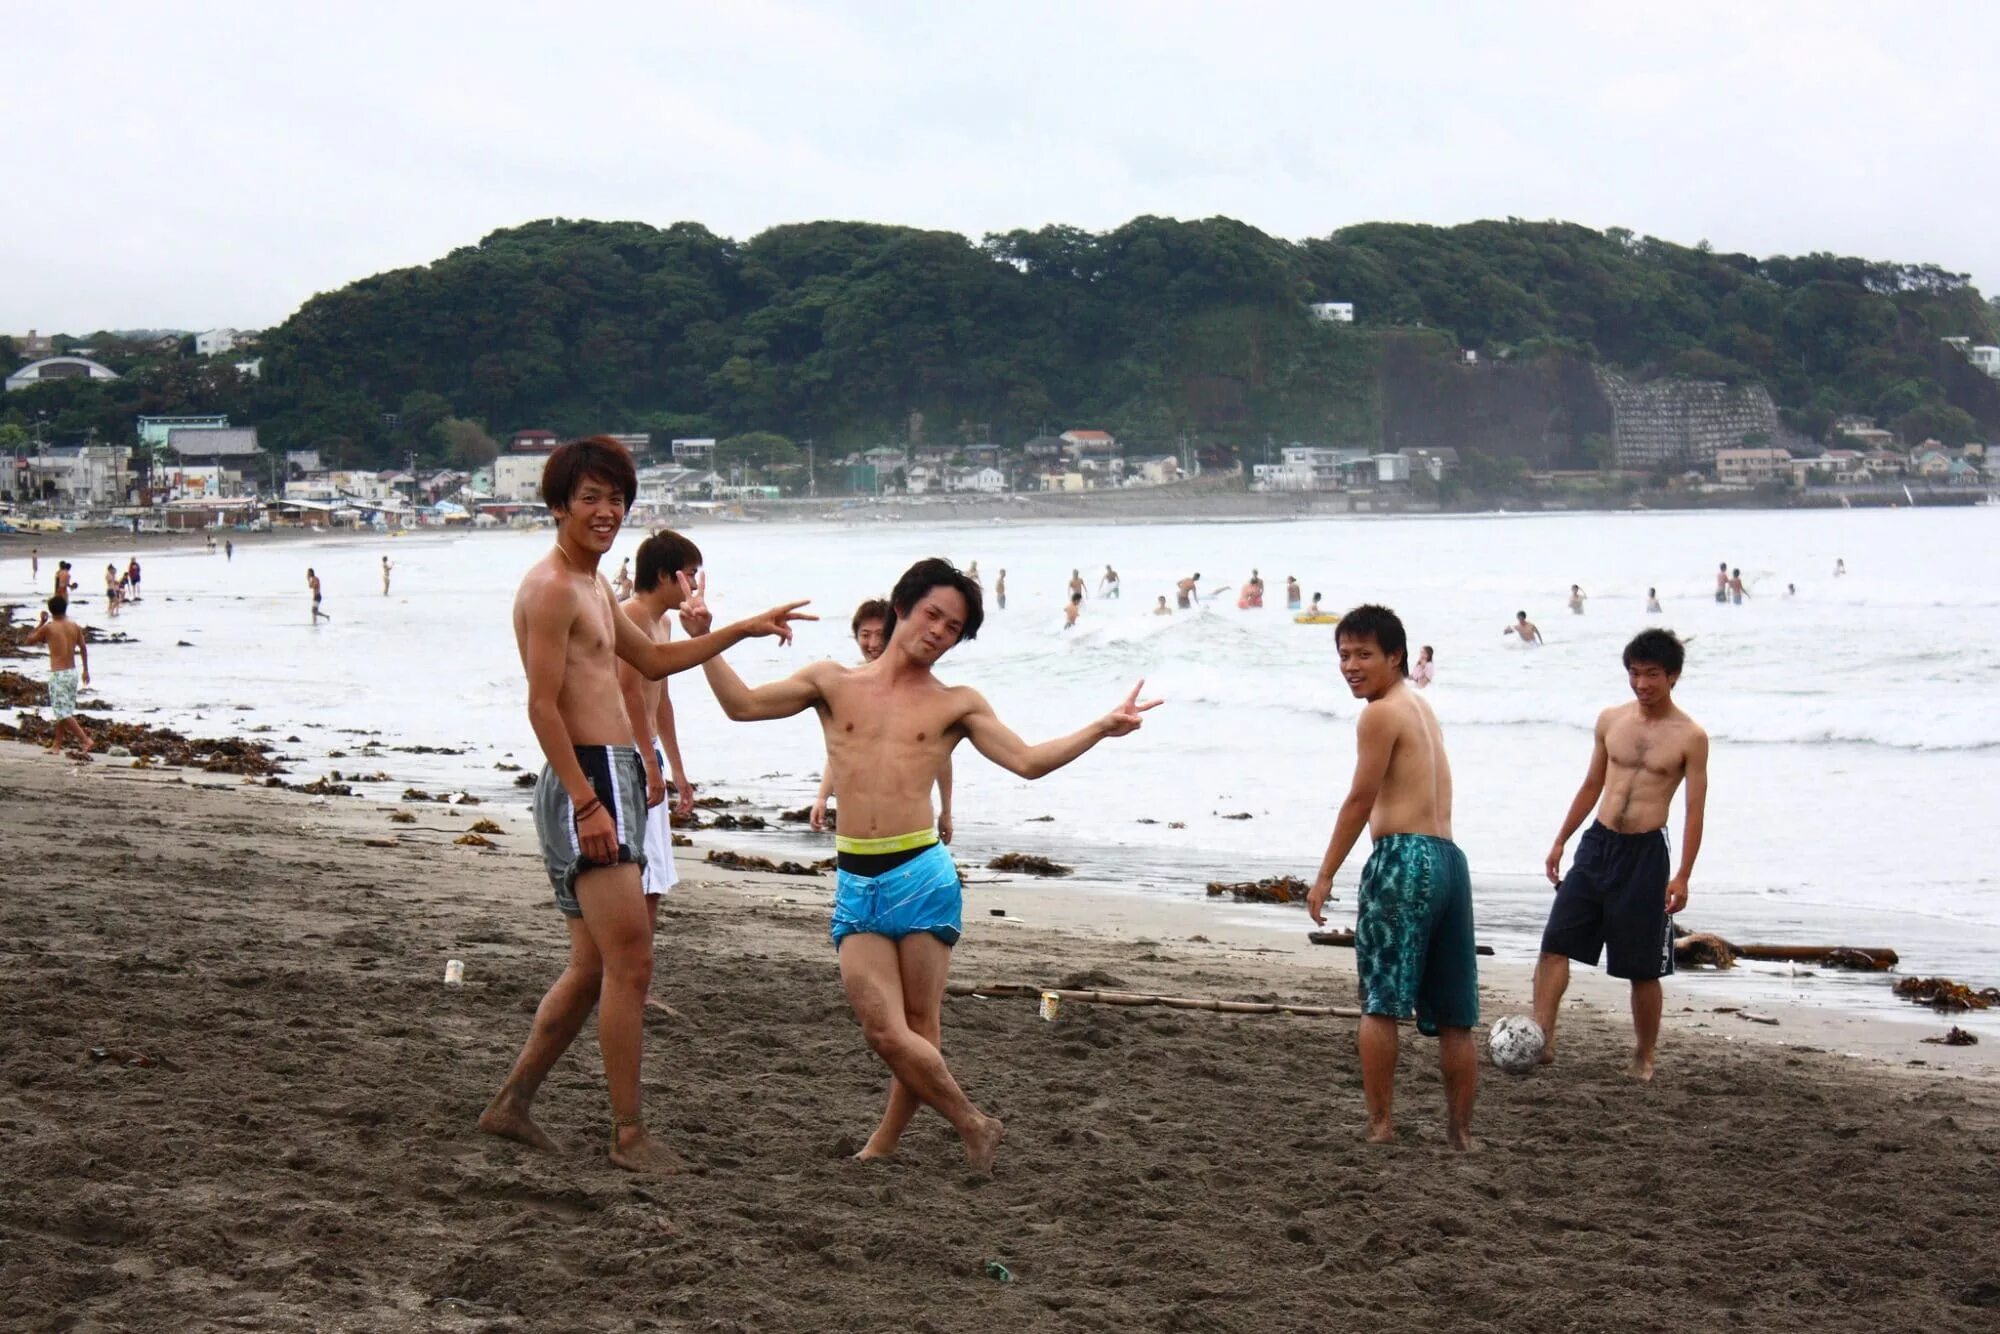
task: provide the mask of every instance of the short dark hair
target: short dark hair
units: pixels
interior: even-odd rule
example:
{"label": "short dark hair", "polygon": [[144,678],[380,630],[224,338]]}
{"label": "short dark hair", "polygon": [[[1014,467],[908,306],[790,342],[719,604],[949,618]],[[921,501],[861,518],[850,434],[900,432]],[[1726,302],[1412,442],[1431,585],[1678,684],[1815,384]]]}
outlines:
{"label": "short dark hair", "polygon": [[1526,619],[1527,613],[1523,610],[1517,610],[1517,619]]}
{"label": "short dark hair", "polygon": [[974,640],[983,622],[983,596],[980,585],[946,559],[934,557],[921,560],[912,565],[897,582],[891,593],[891,617],[885,629],[893,635],[897,620],[911,611],[920,599],[934,588],[949,587],[959,591],[967,605],[967,613],[959,638],[960,643]]}
{"label": "short dark hair", "polygon": [[870,598],[859,604],[855,611],[850,624],[850,635],[857,636],[863,624],[872,620],[883,622],[885,632],[892,626],[895,619],[895,613],[888,599]]}
{"label": "short dark hair", "polygon": [[658,586],[661,579],[691,568],[698,568],[704,562],[700,550],[689,538],[671,529],[660,529],[646,538],[638,548],[634,581],[636,591],[649,592]]}
{"label": "short dark hair", "polygon": [[68,603],[66,598],[59,595],[48,598],[46,605],[51,615],[56,616],[63,616],[66,612]]}
{"label": "short dark hair", "polygon": [[1393,610],[1377,604],[1364,604],[1347,611],[1336,625],[1335,634],[1336,644],[1345,639],[1372,638],[1386,655],[1396,655],[1399,671],[1406,678],[1409,674],[1407,635],[1401,620]]}
{"label": "short dark hair", "polygon": [[1657,665],[1670,676],[1677,677],[1682,672],[1685,656],[1684,645],[1672,631],[1658,628],[1649,628],[1639,633],[1628,643],[1623,652],[1623,665],[1629,670],[1637,664]]}
{"label": "short dark hair", "polygon": [[569,441],[557,447],[549,456],[542,475],[541,492],[544,503],[551,509],[567,508],[586,479],[592,478],[619,489],[628,509],[636,501],[637,489],[636,471],[630,454],[622,444],[607,436],[592,436]]}

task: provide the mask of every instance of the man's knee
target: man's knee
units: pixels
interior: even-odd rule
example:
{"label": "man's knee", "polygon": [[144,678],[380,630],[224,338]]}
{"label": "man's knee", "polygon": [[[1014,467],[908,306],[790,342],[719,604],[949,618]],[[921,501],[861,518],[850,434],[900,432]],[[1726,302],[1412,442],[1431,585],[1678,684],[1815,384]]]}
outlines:
{"label": "man's knee", "polygon": [[654,959],[649,940],[641,936],[617,941],[614,947],[602,952],[602,978],[607,985],[644,988],[650,985]]}
{"label": "man's knee", "polygon": [[871,1049],[877,1053],[885,1055],[906,1041],[911,1029],[901,1013],[868,1014],[862,1017],[863,1035]]}

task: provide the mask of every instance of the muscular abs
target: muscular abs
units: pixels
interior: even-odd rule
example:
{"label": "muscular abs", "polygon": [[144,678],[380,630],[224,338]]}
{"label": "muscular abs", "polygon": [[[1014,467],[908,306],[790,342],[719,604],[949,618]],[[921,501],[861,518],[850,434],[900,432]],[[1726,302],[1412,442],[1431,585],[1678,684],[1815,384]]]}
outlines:
{"label": "muscular abs", "polygon": [[846,671],[824,684],[819,705],[834,786],[839,795],[837,834],[853,838],[887,837],[929,828],[936,817],[930,798],[939,772],[962,733],[957,724],[965,708],[955,690],[934,684],[921,692],[891,690],[860,671]]}
{"label": "muscular abs", "polygon": [[1688,726],[1675,722],[1653,724],[1630,713],[1613,721],[1606,734],[1606,778],[1596,818],[1610,829],[1627,834],[1646,833],[1666,826],[1671,800],[1687,769]]}

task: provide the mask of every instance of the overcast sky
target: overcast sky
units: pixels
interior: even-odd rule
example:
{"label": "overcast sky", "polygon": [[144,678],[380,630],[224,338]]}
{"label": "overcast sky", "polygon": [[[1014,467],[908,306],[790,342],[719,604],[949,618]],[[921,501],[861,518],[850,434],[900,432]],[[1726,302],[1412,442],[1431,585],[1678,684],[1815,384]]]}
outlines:
{"label": "overcast sky", "polygon": [[841,217],[983,232],[1059,221],[1104,230],[1137,215],[1232,216],[1293,239],[1372,219],[1454,223],[1485,217],[1559,218],[1760,254],[1822,250],[1940,264],[2000,289],[2000,4],[1742,3],[1428,5],[1094,3],[509,3],[181,4],[10,5],[0,29],[0,81],[11,121],[0,185],[0,332],[271,325],[311,295],[385,269],[427,262],[496,228],[548,216],[699,222],[738,239],[779,223]]}

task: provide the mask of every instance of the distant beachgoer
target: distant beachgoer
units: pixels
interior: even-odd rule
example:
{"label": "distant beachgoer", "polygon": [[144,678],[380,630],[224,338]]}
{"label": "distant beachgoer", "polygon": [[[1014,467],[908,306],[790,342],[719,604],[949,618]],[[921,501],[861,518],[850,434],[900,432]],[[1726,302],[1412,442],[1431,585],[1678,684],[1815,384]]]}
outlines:
{"label": "distant beachgoer", "polygon": [[1257,570],[1253,567],[1252,575],[1239,592],[1239,605],[1246,609],[1257,609],[1262,607],[1263,602],[1264,584]]}
{"label": "distant beachgoer", "polygon": [[52,751],[59,749],[65,734],[72,736],[84,755],[94,749],[91,739],[74,717],[79,684],[86,686],[90,684],[85,628],[67,617],[67,599],[57,596],[47,600],[47,616],[23,642],[25,648],[40,644],[48,644],[50,659],[49,690],[52,733],[47,748]]}
{"label": "distant beachgoer", "polygon": [[1656,589],[1649,587],[1645,610],[1649,614],[1658,614],[1663,611],[1657,595]]}
{"label": "distant beachgoer", "polygon": [[855,1157],[874,1160],[892,1156],[909,1121],[923,1105],[938,1111],[959,1134],[972,1169],[990,1171],[1005,1128],[967,1099],[941,1055],[942,1002],[953,948],[963,932],[963,893],[955,865],[933,835],[929,791],[939,764],[961,738],[1010,773],[1031,781],[1066,766],[1105,739],[1131,734],[1159,701],[1140,699],[1138,685],[1110,712],[1068,736],[1032,746],[1004,725],[975,689],[939,682],[932,669],[943,653],[975,636],[983,620],[980,588],[941,559],[928,559],[904,572],[891,595],[896,618],[889,647],[878,661],[858,669],[820,660],[775,683],[747,687],[721,656],[703,666],[720,706],[732,720],[774,720],[815,712],[821,721],[840,799],[836,836],[838,868],[830,929],[843,985],[866,1042],[895,1075],[881,1121]]}
{"label": "distant beachgoer", "polygon": [[1795,584],[1788,583],[1786,588],[1785,597],[1789,599],[1796,596],[1796,589]]}
{"label": "distant beachgoer", "polygon": [[128,601],[140,601],[141,567],[135,556],[129,559],[126,574],[129,581],[129,590]]}
{"label": "distant beachgoer", "polygon": [[1004,611],[1006,607],[1006,571],[1003,567],[999,572],[995,587],[995,594],[997,601],[998,609]]}
{"label": "distant beachgoer", "polygon": [[381,561],[382,590],[385,597],[390,593],[392,564],[387,556],[383,554]]}
{"label": "distant beachgoer", "polygon": [[1716,603],[1726,603],[1728,599],[1730,579],[1728,562],[1724,561],[1719,564],[1716,582],[1715,599]]}
{"label": "distant beachgoer", "polygon": [[613,582],[614,592],[620,601],[627,600],[633,595],[634,587],[630,567],[630,557],[622,561],[618,572]]}
{"label": "distant beachgoer", "polygon": [[105,585],[107,610],[109,615],[116,616],[120,610],[121,598],[118,572],[115,563],[107,562],[105,574]]}
{"label": "distant beachgoer", "polygon": [[71,564],[66,560],[60,560],[53,579],[53,596],[63,598],[67,604],[76,582],[71,574]]}
{"label": "distant beachgoer", "polygon": [[225,539],[224,546],[225,556],[227,561],[233,561],[233,539]]}
{"label": "distant beachgoer", "polygon": [[1064,630],[1074,627],[1077,623],[1083,599],[1083,592],[1072,592],[1069,602],[1065,605],[1065,617]]}
{"label": "distant beachgoer", "polygon": [[1107,563],[1104,574],[1100,580],[1099,593],[1100,597],[1116,598],[1120,597],[1120,582],[1118,574],[1112,566]]}
{"label": "distant beachgoer", "polygon": [[1298,610],[1301,604],[1301,587],[1294,576],[1287,576],[1286,585],[1286,603],[1287,609]]}
{"label": "distant beachgoer", "polygon": [[1503,629],[1503,635],[1516,635],[1524,645],[1541,645],[1544,641],[1538,627],[1527,618],[1525,610],[1517,611],[1517,621]]}
{"label": "distant beachgoer", "polygon": [[212,532],[205,533],[205,540],[206,550],[208,554],[214,554],[217,544]]}
{"label": "distant beachgoer", "polygon": [[1165,595],[1159,595],[1158,604],[1154,610],[1153,614],[1171,616],[1173,613],[1173,609],[1167,605],[1167,600]]}
{"label": "distant beachgoer", "polygon": [[1067,588],[1069,593],[1073,597],[1081,596],[1085,589],[1085,582],[1077,569],[1073,569]]}
{"label": "distant beachgoer", "polygon": [[1305,906],[1319,925],[1334,877],[1366,827],[1374,843],[1361,875],[1353,942],[1362,1003],[1359,1039],[1368,1142],[1382,1144],[1394,1140],[1392,1109],[1399,1041],[1398,1020],[1414,1016],[1420,1032],[1438,1037],[1451,1148],[1472,1149],[1470,1128],[1477,1088],[1477,1057],[1471,1031],[1478,1021],[1478,984],[1470,878],[1466,859],[1452,839],[1452,781],[1441,728],[1426,701],[1408,686],[1407,634],[1398,616],[1386,607],[1367,605],[1348,611],[1335,630],[1342,677],[1364,707],[1356,724],[1356,769]]}
{"label": "distant beachgoer", "polygon": [[[851,630],[865,665],[877,661],[887,647],[894,618],[893,606],[888,599],[867,599],[857,608],[851,623]],[[952,814],[953,772],[951,757],[947,754],[937,776],[938,807],[937,824],[939,841],[950,844],[953,832]],[[833,765],[829,754],[809,818],[810,827],[817,832],[825,832],[828,800],[834,795]]]}
{"label": "distant beachgoer", "polygon": [[322,592],[321,582],[315,571],[309,566],[307,582],[311,597],[311,610],[313,623],[322,618],[330,620],[330,616],[321,610]]}
{"label": "distant beachgoer", "polygon": [[1310,604],[1305,614],[1316,618],[1325,614],[1322,608],[1322,594],[1316,591],[1312,596]]}
{"label": "distant beachgoer", "polygon": [[967,576],[978,583],[980,577],[978,571],[978,562],[973,560],[967,570]]}
{"label": "distant beachgoer", "polygon": [[[645,778],[614,667],[619,658],[631,662],[649,680],[687,669],[748,636],[774,636],[788,642],[801,603],[791,603],[709,634],[694,630],[681,642],[652,642],[614,604],[600,568],[638,491],[630,455],[613,440],[592,438],[564,443],[547,457],[541,491],[557,526],[556,546],[525,573],[513,605],[513,627],[527,679],[527,715],[546,760],[535,790],[535,826],[545,871],[568,930],[568,965],[537,1006],[530,1035],[502,1085],[478,1120],[479,1130],[547,1151],[556,1146],[531,1118],[536,1093],[594,1011],[613,1121],[609,1159],[624,1169],[668,1175],[688,1166],[645,1130],[640,1094],[645,1000],[653,971],[653,939],[643,895]],[[705,608],[683,605],[683,614],[704,620]]]}
{"label": "distant beachgoer", "polygon": [[[1534,1014],[1545,1036],[1544,1065],[1554,1061],[1556,1025],[1572,959],[1593,967],[1607,950],[1606,973],[1630,981],[1636,1044],[1629,1072],[1640,1080],[1652,1079],[1662,1006],[1660,979],[1674,973],[1673,916],[1688,904],[1690,875],[1703,840],[1709,747],[1708,735],[1671,699],[1685,660],[1682,643],[1670,631],[1648,628],[1628,643],[1622,656],[1635,702],[1608,708],[1597,719],[1592,761],[1546,859],[1545,871],[1556,892],[1534,977]],[[1684,780],[1687,787],[1679,866],[1672,874],[1665,830],[1673,796]],[[1565,845],[1595,805],[1598,819],[1583,836],[1567,877],[1560,872]]]}
{"label": "distant beachgoer", "polygon": [[1844,558],[1837,558],[1834,573],[1834,577],[1842,577],[1847,573],[1844,561]]}
{"label": "distant beachgoer", "polygon": [[1575,614],[1580,615],[1584,613],[1586,596],[1578,585],[1573,584],[1568,604],[1570,610]]}
{"label": "distant beachgoer", "polygon": [[39,551],[37,546],[31,549],[31,577],[33,581],[38,582],[39,578]]}
{"label": "distant beachgoer", "polygon": [[1200,575],[1198,571],[1189,577],[1178,581],[1176,600],[1179,609],[1189,609],[1191,605],[1190,599],[1198,595],[1198,586]]}
{"label": "distant beachgoer", "polygon": [[1435,672],[1433,646],[1423,645],[1417,659],[1411,670],[1411,680],[1418,688],[1426,688],[1434,679]]}
{"label": "distant beachgoer", "polygon": [[1728,584],[1728,588],[1732,602],[1736,605],[1740,605],[1748,594],[1742,578],[1740,568],[1732,570]]}

